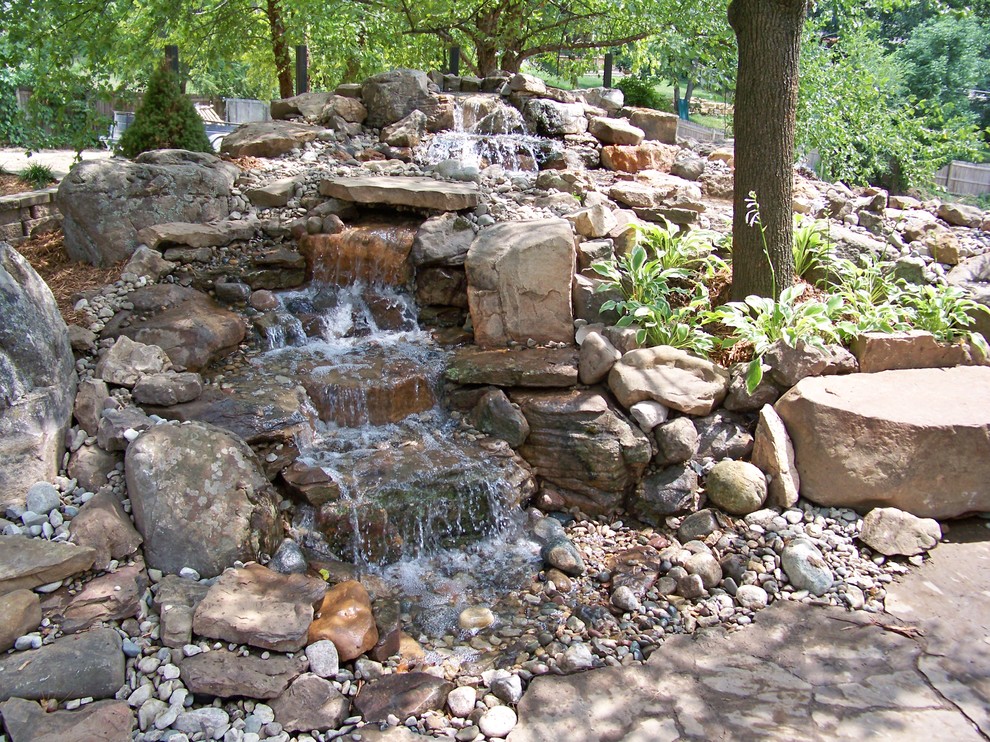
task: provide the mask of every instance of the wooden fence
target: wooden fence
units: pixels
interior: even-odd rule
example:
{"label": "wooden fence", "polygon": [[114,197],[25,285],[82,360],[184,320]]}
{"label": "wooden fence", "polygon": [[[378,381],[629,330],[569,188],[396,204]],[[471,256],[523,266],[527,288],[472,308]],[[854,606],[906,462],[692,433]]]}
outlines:
{"label": "wooden fence", "polygon": [[722,143],[729,139],[722,130],[709,128],[696,123],[681,119],[678,121],[677,130],[677,134],[678,138],[693,139],[700,142],[709,142]]}
{"label": "wooden fence", "polygon": [[959,161],[954,161],[937,172],[935,176],[936,183],[950,193],[957,195],[978,195],[990,193],[990,164],[977,164]]}

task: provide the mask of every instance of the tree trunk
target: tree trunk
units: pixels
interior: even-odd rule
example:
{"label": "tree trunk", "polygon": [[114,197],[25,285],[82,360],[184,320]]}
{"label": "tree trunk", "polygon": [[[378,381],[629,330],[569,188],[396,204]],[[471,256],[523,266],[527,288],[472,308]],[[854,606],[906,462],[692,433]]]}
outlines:
{"label": "tree trunk", "polygon": [[476,44],[477,66],[477,73],[479,77],[486,77],[492,75],[497,71],[498,63],[497,50],[494,46],[487,42],[479,42]]}
{"label": "tree trunk", "polygon": [[280,98],[289,98],[294,95],[293,82],[289,49],[286,39],[286,31],[279,0],[267,0],[267,15],[271,36],[271,41],[279,87]]}
{"label": "tree trunk", "polygon": [[[750,294],[778,297],[781,290],[793,283],[792,210],[794,136],[798,89],[800,41],[807,7],[806,0],[731,0],[727,14],[738,42],[738,64],[735,110],[735,149],[732,298],[739,300]],[[752,192],[759,205],[759,223],[747,225],[747,200]]]}

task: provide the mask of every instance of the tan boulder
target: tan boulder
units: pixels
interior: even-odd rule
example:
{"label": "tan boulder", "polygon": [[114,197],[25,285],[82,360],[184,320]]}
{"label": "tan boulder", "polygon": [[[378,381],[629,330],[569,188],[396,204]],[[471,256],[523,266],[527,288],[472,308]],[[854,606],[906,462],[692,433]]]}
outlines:
{"label": "tan boulder", "polygon": [[777,402],[776,407],[793,441],[803,497],[822,505],[865,509],[882,506],[896,507],[918,516],[942,519],[990,509],[990,367],[958,367],[949,369],[916,369],[804,379]]}
{"label": "tan boulder", "polygon": [[666,346],[629,351],[615,364],[609,374],[608,385],[621,404],[628,409],[637,402],[650,399],[690,415],[707,415],[722,402],[728,391],[730,375],[727,370],[709,361],[692,355],[686,351]]}
{"label": "tan boulder", "polygon": [[308,636],[308,644],[323,640],[329,640],[336,646],[341,663],[355,659],[374,647],[378,640],[378,631],[372,611],[371,600],[367,590],[357,581],[349,580],[336,585],[327,592],[313,622],[310,626]]}
{"label": "tan boulder", "polygon": [[761,410],[754,438],[754,445],[751,459],[753,464],[763,471],[768,479],[768,504],[785,508],[796,505],[800,490],[800,478],[795,465],[794,449],[784,423],[773,407],[767,403]]}
{"label": "tan boulder", "polygon": [[655,170],[663,172],[669,172],[680,149],[679,147],[658,142],[644,142],[637,145],[609,145],[602,148],[601,155],[602,166],[610,170],[631,173],[637,173],[644,170]]}
{"label": "tan boulder", "polygon": [[676,143],[676,138],[678,122],[678,116],[672,113],[643,108],[636,108],[631,111],[630,118],[630,123],[634,126],[642,129],[647,140],[653,140],[672,145]]}
{"label": "tan boulder", "polygon": [[42,620],[42,611],[38,595],[29,589],[18,589],[4,595],[0,596],[0,652],[5,652],[13,647],[17,638],[38,628]]}
{"label": "tan boulder", "polygon": [[916,330],[902,333],[889,333],[869,332],[857,337],[849,346],[859,363],[860,371],[864,373],[873,373],[890,370],[918,368],[939,368],[963,365],[973,365],[974,351],[978,359],[981,355],[968,345],[939,343],[931,333]]}

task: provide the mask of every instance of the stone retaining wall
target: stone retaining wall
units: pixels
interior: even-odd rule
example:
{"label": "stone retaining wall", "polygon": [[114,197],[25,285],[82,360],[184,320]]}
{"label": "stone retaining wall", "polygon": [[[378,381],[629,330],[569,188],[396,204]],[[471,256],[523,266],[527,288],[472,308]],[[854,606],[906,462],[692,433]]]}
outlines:
{"label": "stone retaining wall", "polygon": [[16,245],[31,236],[32,232],[58,214],[58,210],[54,202],[57,186],[45,189],[0,197],[0,240]]}

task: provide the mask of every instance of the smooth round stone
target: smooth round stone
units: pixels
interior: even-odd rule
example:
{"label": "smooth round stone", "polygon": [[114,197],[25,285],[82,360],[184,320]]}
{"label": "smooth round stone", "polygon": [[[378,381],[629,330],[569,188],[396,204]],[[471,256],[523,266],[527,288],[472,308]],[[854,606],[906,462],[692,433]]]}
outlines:
{"label": "smooth round stone", "polygon": [[458,621],[460,628],[464,630],[477,630],[486,628],[495,622],[495,617],[492,611],[486,606],[472,606],[465,609],[460,613]]}
{"label": "smooth round stone", "polygon": [[448,695],[446,702],[448,708],[452,716],[460,718],[467,718],[475,708],[477,697],[476,691],[471,686],[460,686],[451,691]]}
{"label": "smooth round stone", "polygon": [[634,612],[640,610],[640,604],[634,593],[630,587],[624,585],[615,589],[610,598],[612,605],[626,612]]}
{"label": "smooth round stone", "polygon": [[51,511],[58,508],[60,504],[60,494],[57,488],[53,485],[44,481],[33,484],[29,489],[26,498],[26,506],[27,510],[47,516]]}
{"label": "smooth round stone", "polygon": [[506,706],[495,706],[483,714],[479,721],[478,725],[482,733],[488,737],[503,738],[509,734],[517,723],[517,717],[515,712],[510,708]]}
{"label": "smooth round stone", "polygon": [[769,598],[767,592],[762,587],[755,585],[747,584],[739,587],[736,591],[735,597],[740,606],[752,610],[758,610],[764,608],[768,603]]}
{"label": "smooth round stone", "polygon": [[339,656],[335,645],[329,640],[320,640],[306,647],[305,651],[309,664],[310,671],[322,678],[335,676],[339,670]]}

